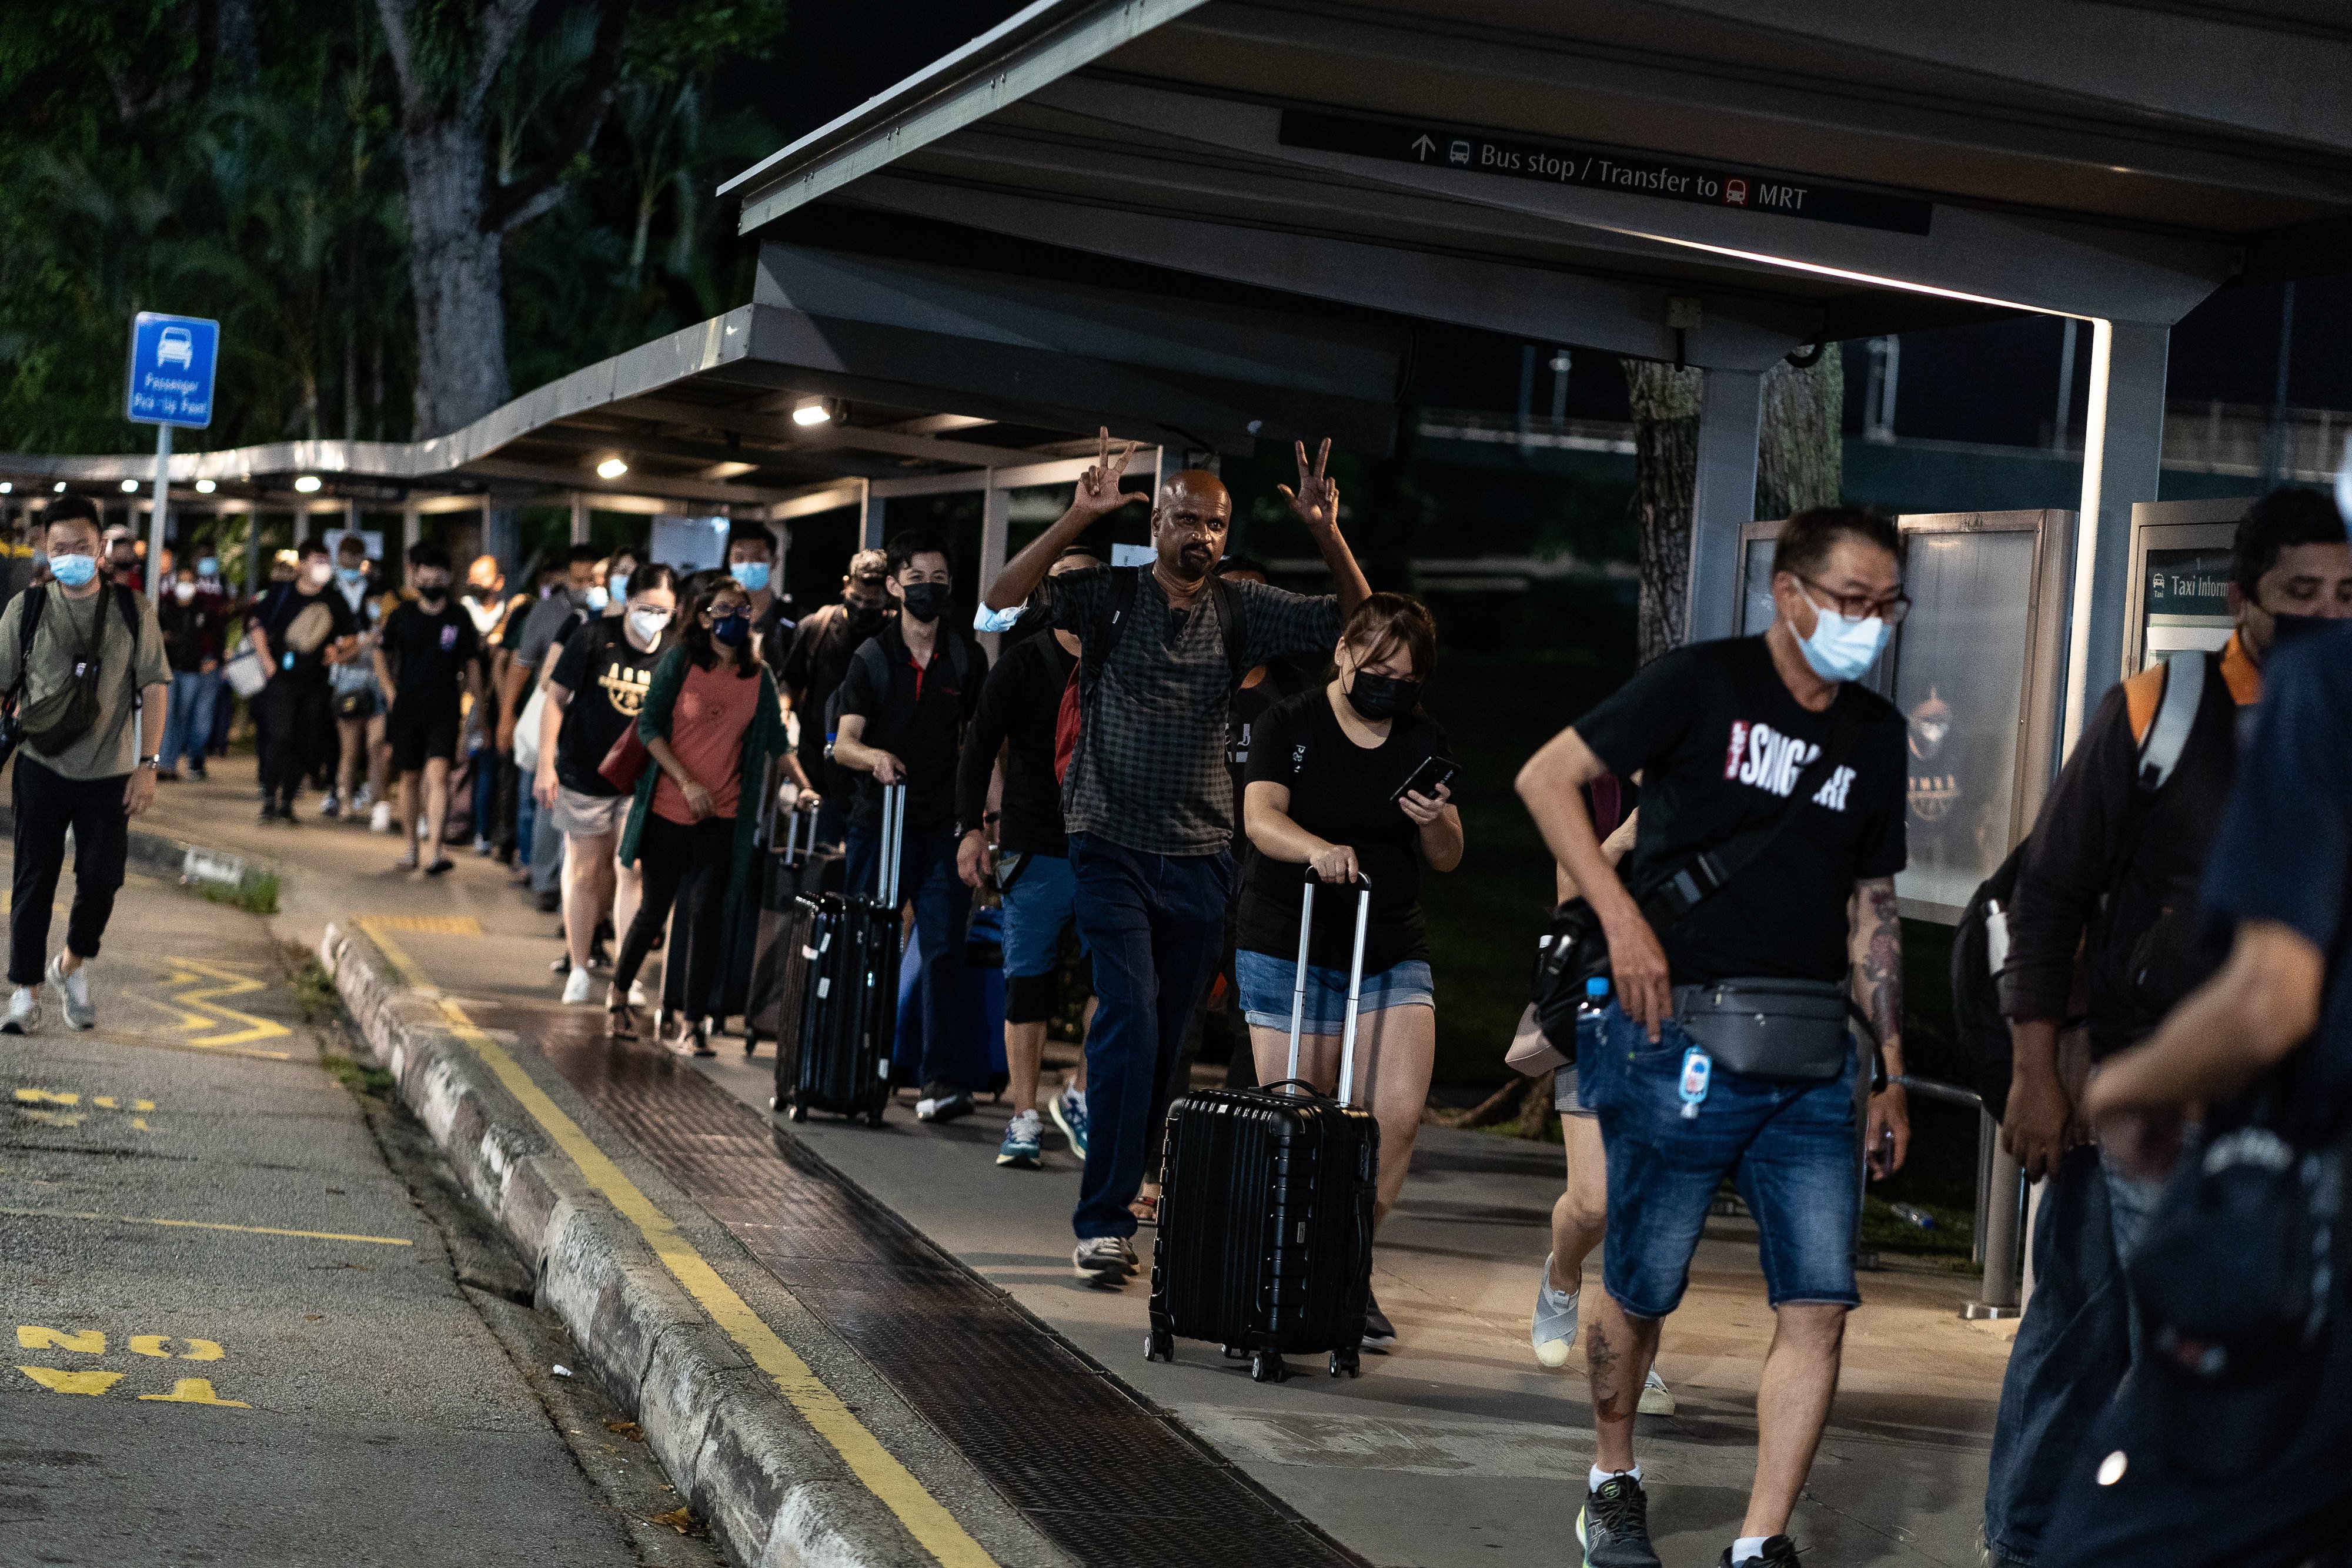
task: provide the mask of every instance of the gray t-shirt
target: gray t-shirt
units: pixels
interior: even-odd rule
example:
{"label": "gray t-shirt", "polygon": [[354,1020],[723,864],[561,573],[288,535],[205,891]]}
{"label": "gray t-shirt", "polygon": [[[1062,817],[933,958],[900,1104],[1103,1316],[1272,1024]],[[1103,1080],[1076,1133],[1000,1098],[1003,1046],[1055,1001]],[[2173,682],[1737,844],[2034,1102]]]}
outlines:
{"label": "gray t-shirt", "polygon": [[[1203,592],[1188,613],[1174,612],[1150,568],[1141,568],[1134,607],[1084,712],[1079,744],[1063,785],[1067,831],[1096,833],[1133,850],[1179,856],[1213,854],[1229,846],[1234,824],[1233,782],[1224,754],[1234,685],[1214,591]],[[1228,585],[1244,619],[1242,669],[1284,655],[1329,652],[1338,642],[1342,622],[1336,598],[1306,596],[1244,580]],[[1113,568],[1092,568],[1055,578],[1055,624],[1082,639],[1095,635],[1113,600]]]}
{"label": "gray t-shirt", "polygon": [[[134,768],[142,741],[132,721],[139,690],[172,680],[154,606],[144,595],[133,595],[138,630],[134,640],[110,584],[80,601],[68,598],[54,582],[35,591],[48,595],[36,632],[23,700],[27,706],[43,700],[70,679],[74,664],[83,650],[96,648],[100,664],[99,716],[89,731],[54,758],[26,744],[24,752],[60,776],[79,780],[127,776]],[[26,595],[18,594],[0,612],[0,693],[14,687],[17,677]],[[151,752],[160,748],[161,725],[149,723],[143,743]]]}
{"label": "gray t-shirt", "polygon": [[576,615],[585,619],[588,612],[574,603],[569,591],[560,591],[534,602],[526,617],[514,657],[516,664],[534,670],[540,667],[565,622]]}

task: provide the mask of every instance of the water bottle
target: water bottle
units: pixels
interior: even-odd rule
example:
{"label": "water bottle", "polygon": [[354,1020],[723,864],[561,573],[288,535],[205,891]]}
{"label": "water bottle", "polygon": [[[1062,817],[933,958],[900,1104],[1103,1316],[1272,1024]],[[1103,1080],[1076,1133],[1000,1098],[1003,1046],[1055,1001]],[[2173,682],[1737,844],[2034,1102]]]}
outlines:
{"label": "water bottle", "polygon": [[1889,1204],[1890,1211],[1898,1218],[1919,1228],[1931,1230],[1936,1228],[1936,1218],[1931,1213],[1916,1206],[1904,1203]]}
{"label": "water bottle", "polygon": [[1589,1055],[1598,1050],[1601,1041],[1601,1020],[1609,1003],[1611,982],[1606,977],[1595,976],[1586,979],[1584,998],[1578,1006],[1575,1023],[1576,1058],[1580,1071]]}

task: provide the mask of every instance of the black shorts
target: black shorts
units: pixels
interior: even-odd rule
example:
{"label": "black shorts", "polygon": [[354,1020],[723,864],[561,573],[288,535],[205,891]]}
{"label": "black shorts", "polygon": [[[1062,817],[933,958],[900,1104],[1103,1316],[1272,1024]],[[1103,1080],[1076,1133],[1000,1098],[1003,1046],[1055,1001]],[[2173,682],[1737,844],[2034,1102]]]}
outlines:
{"label": "black shorts", "polygon": [[399,774],[421,771],[427,758],[454,761],[461,724],[460,709],[455,705],[436,705],[420,711],[404,702],[395,704],[385,727],[393,772]]}

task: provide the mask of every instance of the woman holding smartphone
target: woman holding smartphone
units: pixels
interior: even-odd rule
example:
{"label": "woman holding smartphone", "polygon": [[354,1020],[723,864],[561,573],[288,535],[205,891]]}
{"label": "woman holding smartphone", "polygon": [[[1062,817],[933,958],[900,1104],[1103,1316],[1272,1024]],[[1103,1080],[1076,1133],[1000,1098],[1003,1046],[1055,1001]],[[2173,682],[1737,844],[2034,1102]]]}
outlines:
{"label": "woman holding smartphone", "polygon": [[[1270,707],[1255,727],[1242,814],[1253,852],[1244,875],[1235,971],[1261,1084],[1286,1078],[1305,875],[1327,884],[1316,899],[1297,1075],[1329,1093],[1338,1082],[1358,898],[1351,885],[1360,874],[1370,885],[1352,1094],[1381,1129],[1376,1219],[1384,1218],[1401,1192],[1429,1090],[1434,1051],[1434,998],[1418,893],[1423,862],[1442,873],[1460,864],[1464,843],[1444,731],[1417,706],[1434,658],[1434,625],[1424,605],[1402,594],[1373,593],[1354,612],[1336,648],[1333,679]],[[1382,1347],[1396,1336],[1375,1301],[1367,1319],[1366,1344]]]}
{"label": "woman holding smartphone", "polygon": [[[744,868],[753,865],[757,800],[768,758],[785,749],[777,692],[763,664],[751,654],[750,596],[731,578],[708,578],[688,597],[680,640],[654,668],[636,718],[637,732],[652,758],[636,788],[617,857],[625,868],[643,862],[642,895],[615,963],[607,1000],[613,1039],[636,1039],[637,1019],[628,993],[657,934],[679,907],[665,963],[684,965],[687,998],[709,998],[725,956],[725,909],[742,894]],[[677,1050],[709,1056],[704,1019],[690,1017],[677,1037]]]}

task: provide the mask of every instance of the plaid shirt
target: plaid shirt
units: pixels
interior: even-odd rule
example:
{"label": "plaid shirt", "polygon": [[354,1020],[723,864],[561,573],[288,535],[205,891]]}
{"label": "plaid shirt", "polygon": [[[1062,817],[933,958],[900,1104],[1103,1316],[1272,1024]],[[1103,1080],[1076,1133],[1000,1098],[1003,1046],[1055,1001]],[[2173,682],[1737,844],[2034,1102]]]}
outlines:
{"label": "plaid shirt", "polygon": [[[1234,800],[1224,749],[1234,686],[1213,593],[1203,593],[1190,612],[1173,612],[1150,568],[1143,568],[1133,608],[1083,716],[1082,733],[1064,785],[1064,812],[1068,831],[1095,833],[1135,851],[1182,856],[1213,854],[1227,848],[1234,834]],[[1244,669],[1282,655],[1328,653],[1338,642],[1342,622],[1336,598],[1305,596],[1247,581],[1228,583],[1244,619]],[[1112,568],[1094,568],[1054,579],[1055,623],[1083,639],[1095,634],[1112,598]]]}

